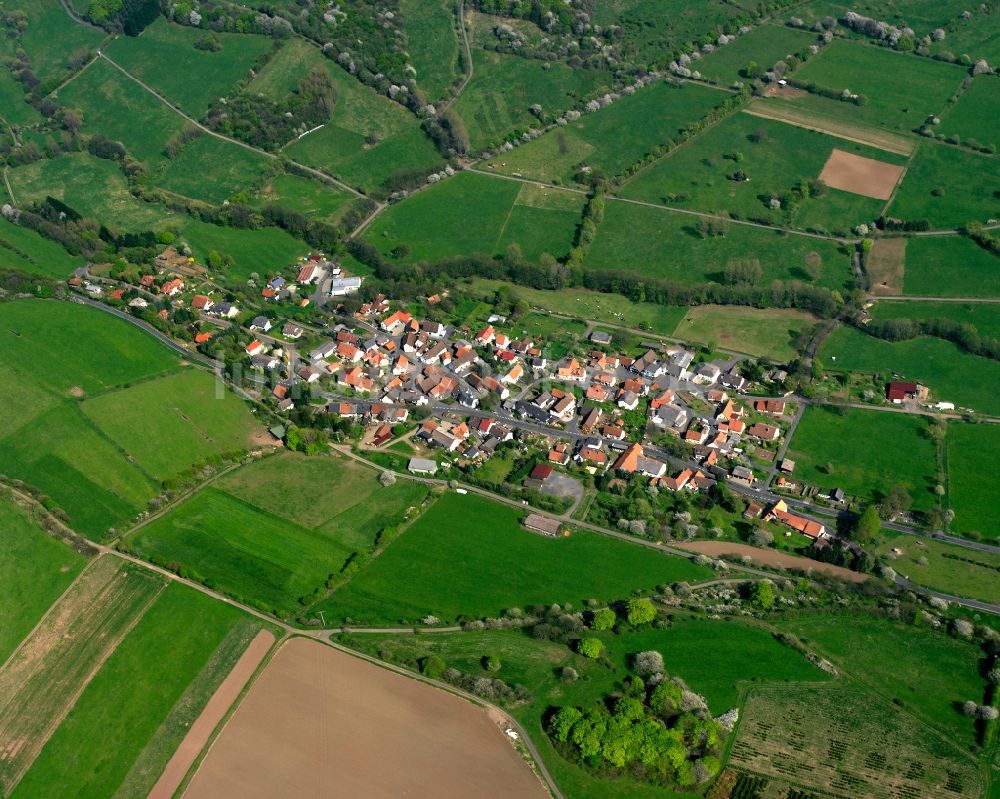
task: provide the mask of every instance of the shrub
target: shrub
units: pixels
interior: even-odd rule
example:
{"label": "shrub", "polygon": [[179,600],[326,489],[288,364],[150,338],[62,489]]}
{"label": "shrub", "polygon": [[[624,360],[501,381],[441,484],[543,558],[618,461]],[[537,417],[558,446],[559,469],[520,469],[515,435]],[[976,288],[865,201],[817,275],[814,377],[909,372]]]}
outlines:
{"label": "shrub", "polygon": [[603,644],[599,638],[587,637],[579,640],[577,647],[577,651],[584,656],[593,659],[597,659],[603,653]]}

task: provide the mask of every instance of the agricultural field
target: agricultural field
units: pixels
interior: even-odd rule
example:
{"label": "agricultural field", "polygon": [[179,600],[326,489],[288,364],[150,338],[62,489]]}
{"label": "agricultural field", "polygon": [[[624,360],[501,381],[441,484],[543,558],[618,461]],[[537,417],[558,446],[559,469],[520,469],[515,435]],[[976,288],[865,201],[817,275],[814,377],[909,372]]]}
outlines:
{"label": "agricultural field", "polygon": [[[762,270],[762,285],[774,280],[796,280],[815,283],[833,289],[843,289],[852,279],[850,253],[846,247],[835,242],[787,234],[731,223],[727,235],[703,238],[699,231],[699,217],[666,209],[652,208],[620,201],[609,201],[603,222],[585,260],[586,268],[620,270],[660,279],[691,285],[707,281],[724,282],[724,269],[730,260],[751,256],[759,260]],[[814,281],[810,269],[819,275]]]}
{"label": "agricultural field", "polygon": [[216,376],[201,370],[189,369],[88,399],[82,405],[82,410],[106,436],[127,453],[129,459],[157,481],[163,481],[176,476],[193,463],[226,453],[248,449],[263,436],[263,428],[251,415],[245,403],[233,393],[226,391]]}
{"label": "agricultural field", "polygon": [[162,206],[146,203],[138,200],[129,193],[126,179],[118,166],[112,161],[99,159],[85,152],[77,152],[44,159],[9,170],[9,179],[19,203],[43,202],[47,196],[52,196],[68,205],[85,217],[98,219],[105,225],[127,232],[159,230],[176,225],[181,217]]}
{"label": "agricultural field", "polygon": [[137,78],[146,83],[194,119],[202,117],[215,100],[228,94],[233,86],[247,75],[256,60],[272,48],[272,40],[266,37],[246,34],[215,33],[222,47],[219,51],[196,48],[195,43],[206,34],[197,28],[175,25],[162,18],[147,27],[139,37],[118,36],[106,49],[107,56]]}
{"label": "agricultural field", "polygon": [[409,254],[404,256],[405,261],[436,261],[448,256],[470,253],[501,254],[512,244],[517,244],[527,259],[536,261],[543,252],[559,258],[570,250],[585,199],[582,194],[471,173],[462,173],[393,206],[379,217],[365,233],[365,238],[387,255],[403,243],[409,247]]}
{"label": "agricultural field", "polygon": [[523,176],[557,184],[571,184],[580,164],[585,164],[610,176],[618,174],[686,127],[690,123],[699,119],[727,99],[725,93],[694,83],[686,83],[679,87],[660,79],[630,96],[624,96],[609,106],[557,129],[490,160],[485,167],[503,174]]}
{"label": "agricultural field", "polygon": [[867,374],[878,374],[889,380],[891,375],[899,375],[902,379],[915,380],[930,388],[932,401],[952,401],[959,407],[972,409],[980,413],[995,415],[1000,413],[1000,401],[994,388],[1000,380],[1000,365],[995,361],[967,353],[951,342],[925,337],[895,343],[871,337],[851,327],[843,326],[833,332],[824,342],[819,354],[827,368]]}
{"label": "agricultural field", "polygon": [[354,196],[342,188],[316,180],[286,173],[280,173],[269,180],[257,191],[250,203],[260,208],[274,204],[297,211],[309,218],[335,225],[353,206]]}
{"label": "agricultural field", "polygon": [[[827,166],[838,152],[874,160],[873,167],[887,167],[889,192],[906,157],[784,123],[744,113],[735,113],[627,183],[621,193],[629,198],[758,220],[779,226],[789,219],[793,225],[847,233],[858,224],[879,217],[888,195],[879,187],[871,187],[865,179],[844,179],[839,189],[827,176]],[[815,198],[807,187],[802,200],[792,200],[792,192],[806,181],[814,185],[822,180],[825,185]],[[782,198],[780,208],[770,208],[770,197]],[[731,179],[740,172],[746,179]]]}
{"label": "agricultural field", "polygon": [[1000,466],[1000,429],[992,425],[970,425],[954,423],[949,425],[947,438],[948,456],[948,497],[955,516],[950,528],[960,534],[969,535],[976,531],[989,540],[1000,537],[1000,524],[996,512],[998,500],[996,482],[993,478]]}
{"label": "agricultural field", "polygon": [[790,309],[758,309],[740,306],[717,306],[705,305],[690,308],[674,330],[673,336],[687,342],[693,342],[749,354],[786,364],[796,357],[818,319],[808,314]]}
{"label": "agricultural field", "polygon": [[104,33],[87,26],[79,25],[66,13],[59,0],[6,0],[5,10],[19,10],[26,13],[28,25],[21,35],[23,48],[31,60],[32,71],[41,79],[46,92],[71,74],[70,64],[96,49],[105,37]]}
{"label": "agricultural field", "polygon": [[915,584],[954,595],[994,603],[1000,603],[1000,581],[997,576],[1000,571],[1000,556],[993,552],[970,549],[926,538],[906,535],[896,535],[884,541],[878,548],[878,553],[889,560],[892,567],[900,574]]}
{"label": "agricultural field", "polygon": [[206,134],[186,145],[176,157],[170,160],[162,174],[155,180],[159,186],[172,192],[213,204],[220,204],[232,195],[246,190],[256,183],[269,162],[268,158],[246,148]]}
{"label": "agricultural field", "polygon": [[185,224],[181,232],[182,238],[189,243],[195,258],[204,264],[212,250],[235,260],[233,266],[225,268],[225,282],[243,284],[255,274],[264,279],[280,271],[311,251],[309,245],[277,227],[272,227],[248,230],[216,225],[198,220],[191,220]]}
{"label": "agricultural field", "polygon": [[940,127],[936,131],[948,136],[957,135],[963,143],[969,145],[973,143],[1000,148],[1000,80],[992,76],[984,75],[976,78],[961,95],[957,103],[943,115]]}
{"label": "agricultural field", "polygon": [[153,169],[165,158],[165,146],[170,137],[184,126],[184,120],[138,84],[131,80],[104,59],[99,59],[57,93],[58,102],[68,108],[79,109],[83,115],[83,129],[86,133],[99,134],[123,144],[130,155]]}
{"label": "agricultural field", "polygon": [[746,77],[740,73],[752,62],[766,69],[788,55],[802,52],[818,41],[817,34],[777,24],[765,24],[741,36],[699,60],[694,66],[705,79],[727,86]]}
{"label": "agricultural field", "polygon": [[416,71],[417,83],[432,102],[446,95],[456,78],[461,75],[461,59],[460,36],[456,30],[456,4],[451,0],[403,0],[400,7],[407,39],[407,48]]}
{"label": "agricultural field", "polygon": [[874,319],[905,319],[924,320],[934,318],[942,318],[974,326],[982,337],[1000,338],[1000,304],[984,302],[969,302],[899,301],[883,300],[874,305],[869,312]]}
{"label": "agricultural field", "polygon": [[0,269],[11,269],[56,279],[64,279],[76,269],[84,265],[83,258],[72,256],[56,243],[43,237],[32,229],[17,225],[6,220],[0,220]]}
{"label": "agricultural field", "polygon": [[915,296],[967,297],[1000,297],[1000,258],[990,253],[968,238],[958,237],[917,237],[905,240],[905,269],[900,293]]}
{"label": "agricultural field", "polygon": [[842,412],[814,405],[806,409],[789,447],[788,456],[796,462],[794,478],[827,490],[840,486],[848,495],[877,500],[896,485],[902,485],[912,497],[914,510],[927,510],[935,506],[935,497],[932,490],[936,482],[936,457],[934,443],[925,432],[928,423],[922,418],[885,412],[847,409]]}
{"label": "agricultural field", "polygon": [[680,580],[710,579],[711,570],[672,556],[659,557],[638,546],[579,531],[564,539],[551,539],[526,531],[520,524],[520,512],[479,497],[447,494],[354,578],[317,608],[326,612],[329,618],[350,619],[369,624],[392,624],[420,619],[430,613],[445,621],[462,615],[473,616],[495,615],[510,607],[553,602],[580,602],[588,597],[615,599],[639,589]]}
{"label": "agricultural field", "polygon": [[11,653],[42,617],[48,608],[66,589],[83,568],[86,562],[83,556],[62,541],[47,534],[33,519],[28,511],[6,495],[0,495],[0,609],[0,664],[6,661]]}
{"label": "agricultural field", "polygon": [[528,111],[531,105],[538,104],[549,118],[558,116],[584,99],[607,88],[609,77],[607,73],[595,70],[572,69],[561,62],[547,62],[479,49],[473,49],[474,77],[452,107],[464,121],[468,132],[471,152],[476,152],[516,131],[535,127],[539,120]]}

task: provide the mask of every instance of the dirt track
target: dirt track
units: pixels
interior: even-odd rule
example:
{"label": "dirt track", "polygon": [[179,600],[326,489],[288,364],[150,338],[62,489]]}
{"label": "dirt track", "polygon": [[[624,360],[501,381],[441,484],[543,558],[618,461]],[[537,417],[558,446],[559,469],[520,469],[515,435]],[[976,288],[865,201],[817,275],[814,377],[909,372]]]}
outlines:
{"label": "dirt track", "polygon": [[246,685],[274,642],[274,634],[262,629],[247,648],[206,705],[186,735],[148,796],[148,799],[171,799],[213,732]]}
{"label": "dirt track", "polygon": [[903,167],[861,156],[834,148],[818,178],[830,187],[877,199],[888,200],[905,170]]}
{"label": "dirt track", "polygon": [[700,553],[713,557],[739,559],[745,555],[751,557],[754,564],[759,566],[792,568],[805,570],[810,569],[815,572],[826,574],[850,582],[860,583],[868,580],[868,575],[852,571],[848,569],[771,549],[762,549],[745,544],[720,541],[697,541],[686,543],[675,544],[678,548]]}
{"label": "dirt track", "polygon": [[546,799],[547,791],[486,712],[459,698],[306,639],[296,638],[285,643],[252,688],[213,746],[184,794],[185,799],[311,799],[318,797],[381,799],[408,797],[519,799]]}
{"label": "dirt track", "polygon": [[784,122],[796,126],[902,155],[911,155],[915,145],[913,141],[902,136],[886,131],[858,127],[819,117],[809,111],[777,102],[755,101],[748,107],[743,109],[743,113]]}

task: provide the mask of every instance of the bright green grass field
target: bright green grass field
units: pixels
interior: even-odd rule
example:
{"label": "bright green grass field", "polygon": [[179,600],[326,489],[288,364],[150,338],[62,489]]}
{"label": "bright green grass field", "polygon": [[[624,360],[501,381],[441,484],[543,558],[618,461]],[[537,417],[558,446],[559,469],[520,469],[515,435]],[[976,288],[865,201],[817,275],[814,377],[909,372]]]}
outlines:
{"label": "bright green grass field", "polygon": [[47,91],[55,86],[59,79],[69,75],[69,61],[76,55],[84,51],[93,51],[105,37],[105,33],[88,26],[78,24],[66,13],[59,0],[6,0],[4,10],[23,10],[28,16],[28,26],[22,35],[24,50],[30,58],[32,70],[43,82],[43,86],[48,86]]}
{"label": "bright green grass field", "polygon": [[46,534],[31,518],[26,511],[14,504],[12,500],[2,497],[0,501],[0,663],[5,662],[7,658],[82,569],[86,561],[82,556],[61,541]]}
{"label": "bright green grass field", "polygon": [[128,453],[132,460],[156,479],[163,480],[173,477],[196,461],[226,452],[248,449],[255,434],[263,430],[243,401],[223,386],[215,376],[201,370],[190,369],[96,397],[83,403],[82,410],[106,435]]}
{"label": "bright green grass field", "polygon": [[235,193],[246,189],[255,183],[269,162],[268,158],[238,145],[222,140],[210,135],[204,135],[185,146],[177,157],[171,160],[157,182],[163,189],[214,204],[219,204]]}
{"label": "bright green grass field", "polygon": [[243,614],[234,608],[174,582],[168,586],[91,681],[74,706],[69,716],[62,722],[12,795],[22,799],[70,795],[79,799],[101,799],[114,795],[131,768],[178,700]]}
{"label": "bright green grass field", "polygon": [[1000,81],[995,76],[981,75],[976,78],[960,97],[958,101],[945,115],[938,130],[945,135],[958,134],[963,142],[974,140],[983,145],[992,145],[1000,149]]}
{"label": "bright green grass field", "polygon": [[345,190],[333,185],[329,185],[313,179],[282,173],[267,182],[252,200],[252,204],[258,207],[274,204],[297,211],[310,218],[336,224],[350,207],[354,196]]}
{"label": "bright green grass field", "polygon": [[212,250],[232,257],[236,263],[226,269],[226,279],[232,282],[244,282],[256,272],[261,278],[279,272],[310,251],[309,245],[276,227],[247,230],[215,225],[193,219],[182,228],[182,236],[190,245],[197,260],[204,263]]}
{"label": "bright green grass field", "polygon": [[[907,162],[904,157],[799,127],[742,113],[736,113],[675,152],[625,186],[620,194],[627,197],[712,212],[729,212],[736,216],[781,225],[786,213],[768,208],[767,200],[771,195],[782,196],[803,180],[816,181],[834,149],[898,165]],[[885,205],[883,201],[827,187],[822,197],[803,201],[792,218],[797,227],[807,226],[800,219],[826,230],[847,233],[858,223],[877,217]],[[738,169],[746,173],[750,180],[738,183],[727,177]]]}
{"label": "bright green grass field", "polygon": [[247,74],[257,57],[272,48],[272,40],[262,35],[216,33],[223,46],[219,52],[195,49],[194,44],[205,33],[201,30],[172,24],[162,17],[148,27],[137,37],[119,36],[107,48],[108,55],[133,75],[148,84],[192,117],[201,118],[215,100],[227,94],[233,85]]}
{"label": "bright green grass field", "polygon": [[[933,228],[957,228],[972,220],[984,221],[1000,216],[1000,198],[997,194],[997,188],[1000,184],[1000,159],[966,151],[948,145],[925,141],[920,144],[889,208],[888,215],[908,220],[928,219]],[[932,193],[938,189],[943,190],[940,197]]]}
{"label": "bright green grass field", "polygon": [[16,126],[36,124],[44,118],[27,102],[23,85],[13,76],[8,69],[0,70],[0,116],[10,124]]}
{"label": "bright green grass field", "polygon": [[693,65],[706,79],[723,84],[729,84],[741,79],[740,71],[753,61],[767,69],[786,56],[807,50],[810,45],[817,42],[817,34],[777,24],[770,24],[761,26],[708,54]]}
{"label": "bright green grass field", "polygon": [[126,231],[160,230],[175,223],[181,217],[163,207],[139,201],[129,193],[126,180],[120,169],[114,162],[97,158],[85,152],[76,152],[49,159],[44,159],[10,170],[9,178],[19,203],[42,202],[48,194],[64,202],[86,217],[94,218],[106,225]]}
{"label": "bright green grass field", "polygon": [[617,174],[675,135],[689,123],[702,117],[725,100],[728,94],[694,83],[687,83],[679,88],[661,80],[639,90],[632,96],[623,97],[607,107],[548,133],[490,161],[497,171],[506,174],[518,174],[549,182],[570,183],[579,163],[583,163],[602,170],[609,175]]}
{"label": "bright green grass field", "polygon": [[184,120],[152,95],[103,59],[99,59],[58,93],[58,101],[65,107],[78,109],[83,112],[83,131],[92,134],[99,134],[121,142],[132,157],[153,167],[165,158],[164,150],[167,140],[184,125]]}
{"label": "bright green grass field", "polygon": [[888,380],[893,372],[905,379],[915,380],[930,388],[934,401],[949,401],[985,414],[1000,414],[1000,400],[996,388],[1000,383],[1000,362],[966,353],[950,342],[934,338],[920,338],[908,341],[893,343],[869,336],[853,328],[841,327],[827,338],[821,350],[821,357],[827,368],[873,374],[880,373]]}
{"label": "bright green grass field", "polygon": [[909,239],[906,246],[903,294],[915,296],[953,296],[1000,297],[1000,259],[965,237],[956,236],[952,237],[917,237]]}
{"label": "bright green grass field", "polygon": [[58,244],[42,236],[30,228],[20,226],[6,220],[0,220],[0,269],[8,268],[52,278],[61,279],[68,277],[73,270],[84,265],[84,258],[76,256],[72,256]]}
{"label": "bright green grass field", "polygon": [[460,72],[459,58],[460,52],[459,35],[455,30],[455,3],[450,0],[403,0],[400,5],[404,29],[407,39],[407,49],[414,67],[418,84],[432,102],[446,94],[452,82]]}
{"label": "bright green grass field", "polygon": [[977,670],[981,652],[973,644],[955,639],[941,632],[877,620],[848,617],[833,617],[779,623],[780,627],[793,632],[851,676],[868,685],[889,699],[898,699],[901,707],[942,732],[962,747],[975,741],[975,722],[961,715],[956,707],[970,697],[981,701],[985,685]]}
{"label": "bright green grass field", "polygon": [[[806,409],[789,447],[788,457],[796,461],[795,478],[825,489],[840,487],[849,495],[871,499],[882,497],[895,485],[901,485],[911,494],[914,509],[925,510],[935,505],[933,490],[936,473],[936,456],[934,444],[924,433],[927,423],[923,418],[886,412],[849,409],[842,414],[822,406],[813,406]],[[830,475],[824,467],[830,462],[835,466]]]}
{"label": "bright green grass field", "polygon": [[473,49],[474,77],[453,107],[465,122],[472,151],[480,150],[489,143],[503,138],[512,131],[537,126],[538,121],[528,110],[532,104],[541,104],[544,114],[556,116],[575,105],[577,100],[607,86],[609,74],[595,70],[575,70],[559,62],[546,62],[478,49]]}
{"label": "bright green grass field", "polygon": [[[1000,498],[995,476],[1000,472],[1000,427],[993,425],[970,425],[954,423],[949,425],[947,440],[948,448],[948,487],[950,503],[956,515],[951,528],[961,533],[977,531],[990,538],[1000,537],[1000,523],[996,511]],[[992,578],[994,586],[998,577],[994,574]]]}
{"label": "bright green grass field", "polygon": [[907,319],[922,320],[934,318],[945,318],[956,322],[969,324],[975,326],[981,336],[1000,339],[1000,304],[994,303],[914,301],[898,301],[880,300],[869,310],[874,319]]}
{"label": "bright green grass field", "polygon": [[759,259],[763,271],[762,286],[775,279],[811,282],[806,266],[806,258],[815,251],[823,261],[818,285],[840,290],[852,279],[850,257],[845,248],[834,242],[770,231],[733,223],[725,236],[702,239],[699,233],[699,218],[685,214],[613,200],[608,202],[604,221],[587,255],[585,266],[589,268],[619,270],[690,285],[712,280],[721,283],[728,260],[751,256]]}
{"label": "bright green grass field", "polygon": [[377,219],[364,237],[386,254],[403,242],[410,246],[409,261],[436,261],[448,256],[479,252],[489,254],[503,253],[509,244],[518,244],[526,258],[536,260],[544,252],[559,258],[570,249],[585,199],[583,195],[470,173],[461,173],[391,207]]}
{"label": "bright green grass field", "polygon": [[260,94],[279,103],[286,100],[289,93],[296,89],[312,68],[323,64],[325,60],[318,47],[305,39],[291,38],[283,41],[280,48],[248,85],[247,90],[248,94]]}
{"label": "bright green grass field", "polygon": [[916,584],[957,596],[1000,604],[1000,555],[992,552],[982,551],[915,536],[899,535],[885,541],[878,549],[878,553],[884,557],[894,549],[900,549],[903,553],[892,560],[891,565],[897,572]]}
{"label": "bright green grass field", "polygon": [[956,30],[948,32],[946,39],[940,42],[932,43],[931,52],[935,54],[940,53],[967,54],[974,61],[984,57],[991,64],[996,63],[1000,56],[1000,29],[987,18],[985,20],[976,13],[970,20],[959,23]]}
{"label": "bright green grass field", "polygon": [[740,306],[717,306],[708,305],[692,307],[673,331],[673,336],[686,341],[708,344],[786,363],[798,355],[794,345],[804,331],[816,324],[817,319],[809,314],[789,309],[759,309]]}
{"label": "bright green grass field", "polygon": [[868,103],[861,106],[843,102],[843,120],[855,119],[882,124],[897,129],[912,130],[921,126],[929,115],[942,113],[948,100],[958,89],[967,72],[961,67],[848,40],[835,40],[825,47],[819,54],[802,65],[794,74],[796,81],[814,82],[818,85],[839,92],[844,89],[868,97]]}
{"label": "bright green grass field", "polygon": [[555,602],[576,601],[593,596],[610,599],[626,596],[634,590],[680,580],[696,581],[709,578],[710,570],[678,558],[657,555],[644,548],[581,531],[563,539],[551,539],[526,531],[520,524],[521,512],[473,495],[447,494],[352,580],[318,607],[333,617],[384,625],[418,619],[430,613],[448,621],[462,614],[472,616],[493,615],[508,607]]}

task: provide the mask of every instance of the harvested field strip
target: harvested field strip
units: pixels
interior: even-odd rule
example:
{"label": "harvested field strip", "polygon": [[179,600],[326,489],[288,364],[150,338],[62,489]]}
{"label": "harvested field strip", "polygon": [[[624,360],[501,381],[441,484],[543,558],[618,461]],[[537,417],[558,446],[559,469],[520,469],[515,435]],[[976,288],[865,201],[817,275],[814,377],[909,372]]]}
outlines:
{"label": "harvested field strip", "polygon": [[142,617],[164,586],[161,577],[106,556],[96,561],[60,600],[0,670],[0,776],[0,795],[7,795],[29,768],[48,739],[68,713],[89,682],[128,632]]}
{"label": "harvested field strip", "polygon": [[724,558],[738,559],[748,555],[755,565],[793,569],[810,570],[853,583],[860,583],[866,581],[869,575],[806,558],[769,549],[763,549],[744,544],[721,541],[701,541],[677,544],[678,548],[707,555],[714,558]]}
{"label": "harvested field strip", "polygon": [[872,293],[878,295],[899,295],[903,292],[905,256],[908,239],[903,237],[891,239],[876,239],[867,257],[866,265],[869,281],[869,288]]}
{"label": "harvested field strip", "polygon": [[916,143],[901,136],[878,130],[871,130],[841,123],[815,116],[814,114],[777,103],[767,103],[755,102],[748,108],[743,109],[742,113],[783,122],[799,127],[823,133],[846,140],[874,147],[905,156],[912,154]]}
{"label": "harvested field strip", "polygon": [[171,799],[213,732],[245,687],[275,642],[274,634],[266,630],[261,630],[246,649],[207,704],[184,738],[150,793],[147,799]]}

